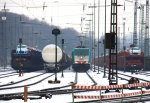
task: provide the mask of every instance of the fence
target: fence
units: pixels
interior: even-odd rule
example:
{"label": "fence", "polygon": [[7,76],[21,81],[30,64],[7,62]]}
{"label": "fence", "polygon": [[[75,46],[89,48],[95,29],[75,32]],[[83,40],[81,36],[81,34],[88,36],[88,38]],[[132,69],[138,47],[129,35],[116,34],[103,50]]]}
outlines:
{"label": "fence", "polygon": [[[150,86],[150,82],[143,82],[143,83],[127,84],[116,85],[102,86],[92,86],[76,85],[72,85],[72,90],[73,92],[75,88],[76,89],[87,90],[87,91],[90,90],[96,90],[94,91],[100,90],[100,95],[98,96],[94,95],[88,96],[90,95],[74,95],[74,94],[72,91],[72,95],[73,101],[74,103],[74,99],[101,99],[99,100],[105,99],[120,98],[135,96],[141,96],[141,97],[145,94],[150,94],[150,90],[144,91],[143,92],[142,88],[147,87],[149,87]],[[106,90],[108,89],[122,89],[122,93],[120,94],[104,95],[102,95],[101,90]],[[137,92],[127,93],[123,93],[123,89],[131,88],[132,87],[141,87],[141,91]]]}

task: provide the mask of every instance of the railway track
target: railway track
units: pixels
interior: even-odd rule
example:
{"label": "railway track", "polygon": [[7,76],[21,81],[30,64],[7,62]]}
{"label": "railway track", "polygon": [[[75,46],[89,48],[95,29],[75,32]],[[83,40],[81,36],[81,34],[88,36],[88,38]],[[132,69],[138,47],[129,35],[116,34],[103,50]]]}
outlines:
{"label": "railway track", "polygon": [[[82,92],[89,92],[89,90],[87,91],[88,90],[84,90],[72,89],[71,86],[75,84],[80,84],[78,85],[82,84],[81,82],[85,82],[84,80],[81,75],[83,75],[83,74],[86,75],[86,78],[89,78],[89,82],[92,82],[90,83],[91,87],[93,85],[97,85],[97,83],[88,72],[84,73],[80,73],[82,74],[77,73],[74,73],[74,82],[72,82],[69,84],[68,84],[61,86],[50,88],[37,90],[33,91],[29,91],[29,95],[35,96],[39,96],[39,98],[34,97],[36,98],[35,99],[41,99],[41,98],[46,96],[49,92],[50,93],[54,95],[63,94],[68,94]],[[23,92],[19,92],[21,93],[17,93],[1,94],[0,96],[0,100],[4,100],[15,99],[23,99]],[[45,78],[47,77],[43,78],[39,81],[36,82],[32,84],[28,84],[27,86],[29,87],[30,86],[34,86],[36,84],[40,83],[40,81],[44,81],[42,80],[47,79]],[[91,103],[95,103],[97,101],[91,101]],[[14,89],[14,87],[12,88],[5,88],[8,89]],[[23,85],[18,88],[23,87],[24,87],[24,85]],[[33,98],[28,97],[30,98],[28,99],[33,99]],[[113,99],[112,102],[114,102]],[[83,102],[86,103],[88,102]],[[83,81],[81,80],[83,79]]]}
{"label": "railway track", "polygon": [[[127,74],[121,71],[122,72],[118,72],[118,78],[122,78],[120,79],[125,80],[127,81],[132,77],[134,76],[130,74]],[[139,78],[141,77],[136,76],[136,79],[137,77],[140,81],[145,82],[150,82],[150,80]],[[101,69],[98,70],[102,72],[103,72],[103,71],[102,67]],[[108,70],[106,70],[107,75],[108,74]],[[143,74],[146,76],[149,76],[145,74]],[[97,68],[96,67],[96,69],[97,69]]]}
{"label": "railway track", "polygon": [[[119,74],[119,78],[121,78],[125,80],[129,80],[132,76],[133,78],[133,76],[122,73],[117,73]],[[150,82],[150,80],[143,79],[139,77],[135,77],[138,78],[140,81],[145,82]],[[124,77],[123,78],[123,76],[124,76]]]}
{"label": "railway track", "polygon": [[97,85],[97,83],[87,71],[86,73],[93,83],[93,85]]}
{"label": "railway track", "polygon": [[5,75],[7,74],[3,75],[2,76],[1,74],[0,79],[13,76],[18,75],[18,73],[14,72],[16,73],[9,74]]}
{"label": "railway track", "polygon": [[18,73],[15,71],[12,72],[8,73],[10,72],[5,73],[7,72],[0,74],[0,76],[7,75],[15,73]]}
{"label": "railway track", "polygon": [[[72,93],[72,92],[71,86],[74,84],[71,83],[63,86],[62,86],[50,88],[33,91],[30,91],[29,94],[30,95],[38,96],[43,97],[47,96],[45,95],[49,93],[50,93],[54,95],[61,94],[65,94]],[[0,100],[4,100],[17,99],[23,99],[23,92],[18,92],[20,93],[12,93],[4,94],[0,94]],[[32,86],[43,81],[44,80],[54,75],[55,74],[51,74],[51,75],[44,78],[34,83],[33,83],[26,85],[27,87]],[[2,88],[0,88],[0,90],[13,89],[15,89],[20,88],[25,86],[23,85],[19,85],[21,86],[6,87],[5,86]],[[81,92],[81,90],[74,90],[73,92]],[[75,75],[75,80],[77,80],[76,77],[77,79],[77,74],[75,74],[76,76]],[[65,89],[69,87],[70,87],[70,89]]]}
{"label": "railway track", "polygon": [[[78,84],[86,82],[84,80],[84,78],[88,77],[90,81],[88,82],[92,82],[91,85],[97,85],[97,83],[88,72],[82,73],[80,73],[80,74],[76,72],[75,83],[76,84]],[[83,79],[83,75],[87,75],[84,77]],[[82,75],[82,76],[81,77],[81,75]],[[81,78],[82,78],[82,79],[81,80]],[[79,82],[80,82],[81,83],[79,83]]]}
{"label": "railway track", "polygon": [[[52,76],[55,74],[52,74],[41,79],[35,82],[27,84],[24,84],[19,85],[19,82],[20,83],[24,81],[31,80],[33,78],[38,77],[45,74],[46,73],[42,74],[32,77],[22,80],[21,81],[10,84],[1,85],[0,90],[3,90],[12,89],[24,87],[25,85],[28,86],[32,86],[37,84]],[[18,86],[14,85],[17,84],[20,86]],[[8,88],[8,86],[9,86],[9,87]]]}
{"label": "railway track", "polygon": [[[30,92],[29,91],[29,95],[33,95],[43,97],[48,93],[50,93],[54,95],[61,94],[68,94],[74,92],[74,93],[79,92],[87,92],[84,90],[78,90],[76,89],[72,90],[71,86],[74,84],[78,84],[79,82],[79,80],[77,80],[82,78],[78,77],[79,74],[77,73],[75,73],[75,77],[74,82],[73,82],[69,84],[67,84],[63,86],[56,87],[44,89],[34,91]],[[13,98],[18,99],[22,99],[23,97],[23,92],[19,92],[21,93],[15,93],[1,94],[0,97],[1,100],[10,99],[15,99]],[[0,90],[12,89],[16,89],[19,88],[24,87],[24,85],[16,86],[6,87],[6,85],[4,86],[5,85],[1,86]],[[90,77],[90,74],[86,72],[87,73],[84,73],[89,79],[92,83],[91,85],[95,85],[97,84],[96,82],[92,77],[91,75]],[[48,78],[49,77],[53,76],[55,74],[53,74],[40,80],[34,83],[33,83],[26,85],[27,87],[32,86],[38,83],[39,83],[44,80]],[[10,84],[8,85],[12,85],[14,84]],[[34,78],[33,76],[32,78]],[[84,82],[83,80],[82,82]],[[68,88],[69,86],[69,90]]]}
{"label": "railway track", "polygon": [[19,81],[13,82],[13,80],[11,84],[10,82],[8,85],[8,83],[0,85],[0,89],[1,87],[12,86],[16,84],[23,83],[24,82],[32,79],[43,75],[47,73],[43,73],[41,74],[40,74],[26,78],[27,79],[23,79]]}
{"label": "railway track", "polygon": [[136,74],[144,75],[149,76],[150,76],[150,72],[144,71],[140,71],[142,72],[136,72]]}

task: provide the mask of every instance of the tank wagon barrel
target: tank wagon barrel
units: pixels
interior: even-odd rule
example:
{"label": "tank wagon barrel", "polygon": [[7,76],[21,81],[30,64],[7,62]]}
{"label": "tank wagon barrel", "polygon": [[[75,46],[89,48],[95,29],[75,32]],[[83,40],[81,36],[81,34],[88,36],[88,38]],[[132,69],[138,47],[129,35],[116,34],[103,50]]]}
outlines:
{"label": "tank wagon barrel", "polygon": [[[47,45],[43,48],[42,53],[42,57],[45,63],[44,62],[45,66],[45,69],[50,72],[52,72],[56,70],[55,67],[55,58],[56,60],[55,55],[56,55],[55,52],[55,45],[54,44],[51,44]],[[65,69],[70,66],[71,66],[71,59],[67,54],[63,52],[61,48],[58,46],[57,47],[57,64],[58,66],[57,70],[59,71],[63,69]]]}

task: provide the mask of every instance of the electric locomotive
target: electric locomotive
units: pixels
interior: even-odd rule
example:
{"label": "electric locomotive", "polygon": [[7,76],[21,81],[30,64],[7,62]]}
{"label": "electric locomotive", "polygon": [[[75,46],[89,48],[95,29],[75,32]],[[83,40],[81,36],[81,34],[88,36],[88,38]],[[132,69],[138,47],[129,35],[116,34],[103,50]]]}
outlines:
{"label": "electric locomotive", "polygon": [[77,46],[79,47],[73,48],[72,53],[72,60],[73,64],[72,62],[72,67],[75,72],[85,72],[90,69],[91,63],[90,49],[86,47],[82,46]]}
{"label": "electric locomotive", "polygon": [[41,56],[41,51],[35,48],[27,46],[28,45],[20,44],[22,45],[17,45],[16,50],[12,50],[11,55],[11,67],[16,70],[17,70],[17,71],[21,69],[22,70],[26,72],[36,71],[38,70],[42,70],[44,66],[43,63],[42,54]]}
{"label": "electric locomotive", "polygon": [[[141,48],[136,47],[132,47],[125,50],[121,51],[118,52],[117,57],[117,68],[120,70],[130,72],[137,72],[141,70],[143,70],[144,66],[144,53],[139,49]],[[95,62],[96,65],[104,66],[104,56],[101,57],[99,57],[100,64],[98,64],[98,58],[95,58],[95,61],[92,62]],[[107,69],[109,66],[109,55],[106,55],[105,60]]]}
{"label": "electric locomotive", "polygon": [[124,71],[128,71],[135,72],[142,70],[143,70],[144,66],[144,54],[139,47],[131,47],[131,48],[126,50],[126,52],[121,53],[121,51],[118,55],[118,67],[121,69],[123,69],[124,66]]}

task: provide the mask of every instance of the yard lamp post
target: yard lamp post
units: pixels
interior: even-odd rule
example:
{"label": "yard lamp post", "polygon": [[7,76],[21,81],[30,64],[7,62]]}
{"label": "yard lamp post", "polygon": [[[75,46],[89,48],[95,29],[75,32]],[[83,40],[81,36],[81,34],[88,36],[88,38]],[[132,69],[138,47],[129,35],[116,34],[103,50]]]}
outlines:
{"label": "yard lamp post", "polygon": [[99,48],[101,41],[98,41],[98,73],[96,74],[101,74],[99,73],[100,69],[99,71],[100,62],[99,53],[100,52]]}
{"label": "yard lamp post", "polygon": [[[61,63],[63,64],[61,64],[62,66],[62,77],[64,77],[63,71],[64,67],[65,60],[66,58],[64,56],[64,58]],[[62,53],[64,50],[64,39],[62,39]]]}
{"label": "yard lamp post", "polygon": [[20,49],[19,54],[19,62],[20,66],[19,64],[20,67],[19,72],[19,76],[21,76],[22,72],[22,66],[23,66],[21,58],[21,48],[22,42],[22,38],[19,38],[19,45]]}
{"label": "yard lamp post", "polygon": [[55,82],[57,82],[57,69],[58,71],[57,64],[57,37],[60,33],[60,30],[57,28],[56,28],[52,30],[52,35],[56,36],[55,37]]}

